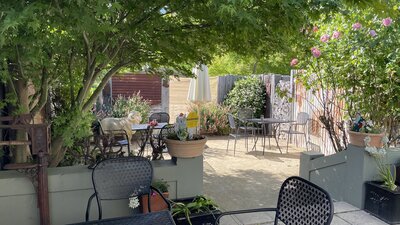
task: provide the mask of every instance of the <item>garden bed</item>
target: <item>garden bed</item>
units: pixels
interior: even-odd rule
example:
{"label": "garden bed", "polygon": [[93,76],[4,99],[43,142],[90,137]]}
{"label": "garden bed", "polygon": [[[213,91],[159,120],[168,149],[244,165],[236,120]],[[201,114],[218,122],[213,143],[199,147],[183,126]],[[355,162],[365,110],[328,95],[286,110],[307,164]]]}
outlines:
{"label": "garden bed", "polygon": [[[221,211],[214,207],[209,207],[209,212],[193,213],[190,214],[189,217],[192,225],[214,225],[217,218],[221,215]],[[175,217],[174,215],[174,220],[177,225],[190,225],[189,221],[187,219],[184,215],[176,215]],[[177,199],[173,201],[182,203],[187,204],[191,203],[194,199],[194,197],[189,198]]]}
{"label": "garden bed", "polygon": [[373,215],[386,222],[390,224],[396,224],[400,223],[400,189],[398,186],[396,191],[392,191],[387,188],[382,186],[382,182],[372,181],[365,183],[366,187],[365,210]]}

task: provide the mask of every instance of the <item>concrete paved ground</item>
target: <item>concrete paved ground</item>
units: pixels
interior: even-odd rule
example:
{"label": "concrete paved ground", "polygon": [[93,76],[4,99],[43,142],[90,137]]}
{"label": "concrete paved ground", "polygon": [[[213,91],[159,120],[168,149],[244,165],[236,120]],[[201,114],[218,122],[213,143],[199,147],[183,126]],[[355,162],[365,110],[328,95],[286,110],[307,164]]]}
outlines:
{"label": "concrete paved ground", "polygon": [[[216,201],[222,211],[268,207],[272,207],[276,206],[279,189],[283,181],[289,176],[298,175],[299,169],[299,162],[300,152],[304,150],[290,146],[287,154],[284,140],[280,144],[284,153],[282,155],[277,148],[274,140],[271,140],[271,149],[269,150],[267,145],[265,154],[262,153],[262,147],[260,143],[256,147],[257,151],[251,151],[252,142],[249,143],[249,152],[246,151],[244,139],[240,139],[237,143],[235,156],[233,156],[233,140],[230,144],[229,151],[226,153],[227,143],[227,137],[215,136],[217,137],[210,137],[204,155],[204,193]],[[387,224],[363,211],[356,208],[344,202],[335,202],[335,215],[332,224],[337,225],[363,224],[364,225],[380,225]],[[239,217],[227,218],[224,224],[273,224],[273,214],[269,213],[258,213],[256,214],[249,214],[243,217]]]}

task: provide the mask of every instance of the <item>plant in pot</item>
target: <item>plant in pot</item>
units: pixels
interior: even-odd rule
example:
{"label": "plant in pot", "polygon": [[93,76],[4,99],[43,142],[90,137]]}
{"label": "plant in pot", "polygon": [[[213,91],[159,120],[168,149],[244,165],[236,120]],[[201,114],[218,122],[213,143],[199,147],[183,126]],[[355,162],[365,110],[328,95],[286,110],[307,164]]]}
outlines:
{"label": "plant in pot", "polygon": [[172,207],[172,214],[177,225],[213,225],[221,212],[215,202],[211,199],[205,196],[201,195],[191,199],[183,199],[178,202],[173,202]]}
{"label": "plant in pot", "polygon": [[[381,181],[372,181],[366,182],[366,187],[365,210],[369,212],[379,218],[391,224],[396,223],[400,223],[400,192],[399,183],[396,183],[396,166],[386,163],[386,148],[377,148],[373,146],[369,146],[371,138],[367,137],[365,141],[367,146],[365,149],[375,160],[377,164],[380,180]],[[388,139],[386,136],[384,140],[385,147],[387,147]]]}
{"label": "plant in pot", "polygon": [[[152,191],[150,195],[150,202],[151,212],[152,212],[160,211],[168,209],[168,206],[162,198],[157,192],[153,191]],[[168,190],[169,186],[167,182],[163,180],[157,180],[153,181],[152,186],[157,189],[162,193],[165,198],[169,198],[169,194]],[[148,195],[144,195],[140,197],[141,212],[144,213],[148,213]]]}
{"label": "plant in pot", "polygon": [[169,133],[165,141],[169,154],[173,157],[189,158],[196,157],[202,155],[207,138],[204,136],[196,134],[192,130],[188,130],[186,121],[187,119],[185,114],[181,113],[176,119],[176,121],[173,132]]}
{"label": "plant in pot", "polygon": [[381,129],[374,127],[372,122],[370,121],[366,121],[360,114],[358,112],[354,121],[353,120],[350,126],[350,130],[348,130],[349,138],[349,142],[350,144],[358,146],[363,147],[367,146],[365,142],[367,136],[369,141],[368,146],[381,148],[384,144],[383,140],[385,135],[385,133],[381,131]]}

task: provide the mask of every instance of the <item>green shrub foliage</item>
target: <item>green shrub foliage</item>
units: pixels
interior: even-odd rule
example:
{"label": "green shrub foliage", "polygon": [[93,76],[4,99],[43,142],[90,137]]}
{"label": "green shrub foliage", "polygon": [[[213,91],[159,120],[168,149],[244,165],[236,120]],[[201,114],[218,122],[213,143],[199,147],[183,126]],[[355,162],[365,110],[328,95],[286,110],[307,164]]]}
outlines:
{"label": "green shrub foliage", "polygon": [[230,107],[232,113],[236,113],[242,109],[249,109],[253,110],[255,118],[264,114],[266,101],[266,89],[264,83],[256,77],[247,77],[249,78],[242,79],[235,82],[234,87],[228,94],[224,102],[226,105]]}
{"label": "green shrub foliage", "polygon": [[132,111],[136,111],[140,113],[142,118],[142,123],[147,122],[150,111],[151,110],[150,103],[141,96],[140,97],[140,92],[137,93],[132,95],[131,97],[127,98],[120,95],[116,98],[113,107],[112,116],[115,117],[120,118],[125,117]]}
{"label": "green shrub foliage", "polygon": [[226,114],[229,112],[229,108],[227,106],[219,105],[215,103],[207,103],[209,104],[196,105],[194,104],[189,107],[189,111],[193,111],[198,112],[199,110],[200,120],[200,127],[201,133],[213,134],[218,135],[224,135],[229,134],[229,126]]}

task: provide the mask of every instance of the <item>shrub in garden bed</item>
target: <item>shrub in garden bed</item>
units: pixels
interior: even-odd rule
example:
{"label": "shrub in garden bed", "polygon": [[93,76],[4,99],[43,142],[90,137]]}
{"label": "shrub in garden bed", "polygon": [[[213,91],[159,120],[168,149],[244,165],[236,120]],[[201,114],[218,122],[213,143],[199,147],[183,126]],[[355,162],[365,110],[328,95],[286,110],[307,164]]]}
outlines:
{"label": "shrub in garden bed", "polygon": [[266,96],[266,89],[264,84],[256,77],[247,77],[249,78],[242,79],[235,82],[234,87],[228,94],[226,100],[225,98],[224,104],[228,106],[231,110],[231,113],[235,114],[242,109],[251,109],[254,113],[254,117],[259,117],[265,112]]}
{"label": "shrub in garden bed", "polygon": [[139,112],[142,118],[141,124],[142,123],[146,123],[151,109],[149,102],[141,97],[139,92],[129,97],[124,97],[120,94],[114,101],[112,113],[112,117],[121,118],[127,116],[130,112],[135,111]]}
{"label": "shrub in garden bed", "polygon": [[193,111],[198,112],[199,110],[200,121],[200,125],[201,133],[211,134],[216,135],[225,135],[229,134],[229,126],[227,116],[228,111],[229,113],[229,108],[226,106],[219,105],[215,103],[209,103],[197,105],[193,104],[189,106],[189,111]]}
{"label": "shrub in garden bed", "polygon": [[194,198],[178,199],[173,202],[173,206],[172,211],[175,222],[178,225],[213,225],[221,212],[216,204],[210,199],[204,196],[197,196]]}

